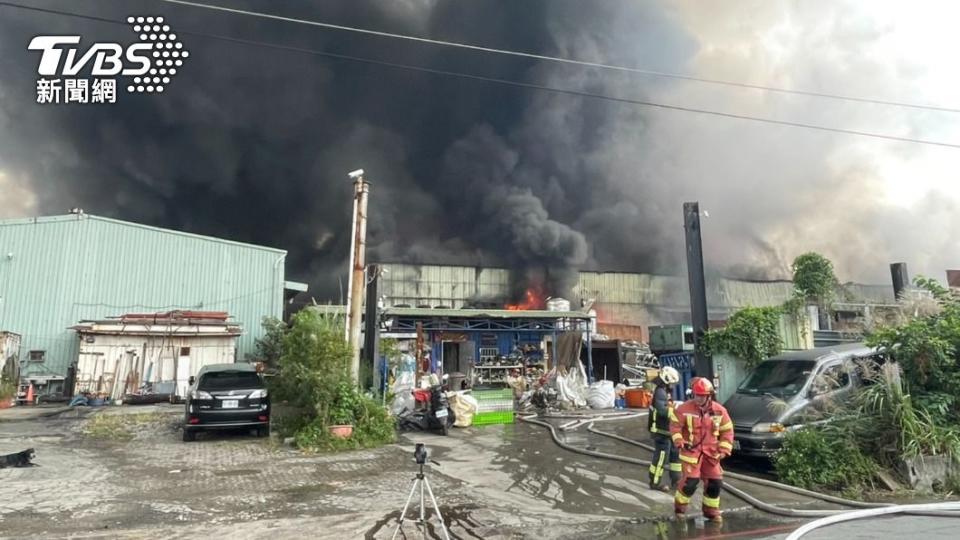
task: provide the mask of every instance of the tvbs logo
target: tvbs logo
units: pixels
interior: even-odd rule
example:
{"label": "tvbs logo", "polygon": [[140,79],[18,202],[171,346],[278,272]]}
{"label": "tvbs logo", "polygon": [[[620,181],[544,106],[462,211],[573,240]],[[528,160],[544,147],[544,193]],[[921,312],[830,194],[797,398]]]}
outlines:
{"label": "tvbs logo", "polygon": [[37,103],[116,103],[117,76],[128,77],[126,89],[129,93],[162,93],[189,56],[182,43],[165,23],[163,17],[128,17],[127,22],[139,38],[139,42],[127,45],[115,43],[96,42],[83,50],[80,35],[37,36],[28,44],[28,50],[41,52],[38,66]]}

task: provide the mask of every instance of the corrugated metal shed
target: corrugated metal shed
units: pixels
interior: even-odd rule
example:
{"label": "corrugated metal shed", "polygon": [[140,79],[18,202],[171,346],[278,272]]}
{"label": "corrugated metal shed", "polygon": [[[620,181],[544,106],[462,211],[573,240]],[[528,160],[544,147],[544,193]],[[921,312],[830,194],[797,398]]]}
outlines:
{"label": "corrugated metal shed", "polygon": [[[690,319],[687,278],[644,274],[582,271],[571,295],[575,306],[578,299],[594,299],[599,322],[623,331],[628,327],[640,327],[640,336],[647,325],[689,323]],[[407,305],[415,307],[422,304],[455,308],[485,300],[491,305],[502,305],[509,300],[511,274],[507,269],[403,264],[383,264],[389,272],[381,278],[381,293],[386,295],[386,306]],[[741,307],[763,307],[780,305],[792,296],[794,288],[790,281],[745,281],[721,278],[707,280],[708,315],[710,320],[724,320]],[[892,285],[846,284],[844,297],[850,297],[855,302],[874,304],[890,304],[893,298]],[[793,319],[781,321],[781,328],[788,349],[809,347],[812,330],[802,328]]]}
{"label": "corrugated metal shed", "polygon": [[80,321],[99,319],[131,311],[157,311],[175,309],[227,311],[245,330],[238,343],[238,359],[253,351],[254,340],[262,335],[261,320],[264,316],[282,317],[285,251],[82,214],[73,215],[0,221],[0,328],[21,334],[24,359],[32,350],[45,351],[43,362],[27,362],[25,373],[65,374],[70,363],[77,358],[77,338],[68,328]]}
{"label": "corrugated metal shed", "polygon": [[432,307],[443,306],[450,308],[460,308],[471,302],[487,299],[498,302],[504,301],[509,296],[510,272],[506,269],[452,266],[395,264],[384,264],[380,266],[385,272],[380,276],[381,293],[388,297],[388,305],[401,305],[405,304],[415,307],[419,305],[428,305]]}
{"label": "corrugated metal shed", "polygon": [[528,310],[469,309],[390,308],[384,311],[384,317],[396,316],[401,317],[426,317],[449,318],[471,318],[504,319],[589,319],[590,315],[584,312],[564,311]]}
{"label": "corrugated metal shed", "polygon": [[[686,278],[644,274],[581,272],[578,284],[574,292],[585,298],[594,298],[599,302],[607,304],[638,304],[648,306],[668,307],[689,305],[689,292]],[[779,305],[789,299],[793,292],[792,283],[785,281],[758,282],[734,280],[722,278],[707,281],[707,301],[711,310],[723,312],[732,308],[748,306],[759,307]]]}

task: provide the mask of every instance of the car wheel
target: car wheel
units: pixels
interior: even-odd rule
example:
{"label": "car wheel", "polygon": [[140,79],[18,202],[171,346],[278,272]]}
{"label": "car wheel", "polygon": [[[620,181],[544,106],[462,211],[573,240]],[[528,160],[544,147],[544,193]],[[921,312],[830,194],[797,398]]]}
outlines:
{"label": "car wheel", "polygon": [[257,429],[257,436],[261,438],[269,437],[270,433],[270,428],[268,427],[262,427]]}
{"label": "car wheel", "polygon": [[195,441],[196,437],[196,433],[194,431],[190,431],[185,429],[183,431],[182,438],[183,442],[191,442]]}

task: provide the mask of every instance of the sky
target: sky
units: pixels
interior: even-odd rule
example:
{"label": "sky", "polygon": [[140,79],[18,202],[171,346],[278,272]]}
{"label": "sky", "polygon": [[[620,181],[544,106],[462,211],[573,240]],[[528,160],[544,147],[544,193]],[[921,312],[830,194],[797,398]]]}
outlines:
{"label": "sky", "polygon": [[[526,88],[310,54],[306,50],[513,81],[567,91],[960,145],[960,113],[751,89],[449,48],[146,0],[13,1],[23,5],[109,19],[120,24],[0,6],[0,219],[57,214],[81,206],[86,212],[287,249],[289,278],[310,282],[318,297],[333,296],[348,264],[351,195],[347,172],[364,167],[371,182],[369,239],[370,261],[492,265],[524,270],[547,267],[553,289],[565,289],[576,269],[685,274],[681,204],[701,202],[705,258],[710,273],[749,279],[788,278],[790,260],[806,251],[819,251],[834,261],[840,280],[888,284],[890,262],[907,261],[911,273],[943,278],[945,268],[960,268],[960,190],[956,186],[960,149],[754,122]],[[952,52],[960,49],[959,6],[944,2],[742,0],[737,2],[612,0],[600,3],[563,0],[234,1],[200,0],[207,3],[314,21],[708,79],[960,110],[960,75]],[[81,49],[94,42],[135,43],[138,35],[123,21],[137,15],[164,16],[191,55],[161,95],[123,92],[129,77],[121,77],[116,104],[37,104],[38,52],[26,49],[33,36],[81,34]]]}

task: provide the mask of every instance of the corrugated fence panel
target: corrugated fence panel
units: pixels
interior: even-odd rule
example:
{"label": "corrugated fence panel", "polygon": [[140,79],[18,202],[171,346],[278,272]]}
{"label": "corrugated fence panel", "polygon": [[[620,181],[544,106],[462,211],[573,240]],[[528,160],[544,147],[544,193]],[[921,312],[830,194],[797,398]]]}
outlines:
{"label": "corrugated fence panel", "polygon": [[101,319],[129,312],[151,312],[182,309],[228,312],[245,330],[238,342],[238,360],[254,350],[254,340],[262,335],[261,320],[264,316],[282,317],[285,251],[188,234],[86,215],[31,219],[0,222],[0,329],[23,334],[22,355],[38,349],[46,352],[45,363],[27,365],[26,373],[64,374],[78,352],[75,334],[67,328],[84,319]]}

